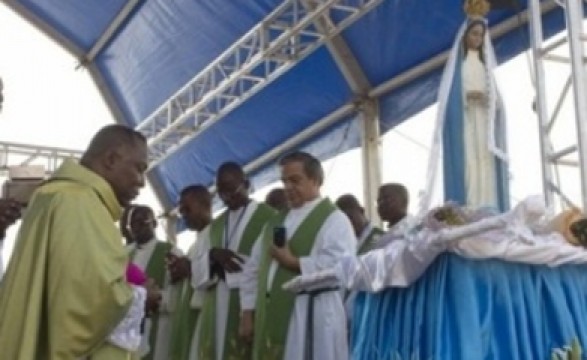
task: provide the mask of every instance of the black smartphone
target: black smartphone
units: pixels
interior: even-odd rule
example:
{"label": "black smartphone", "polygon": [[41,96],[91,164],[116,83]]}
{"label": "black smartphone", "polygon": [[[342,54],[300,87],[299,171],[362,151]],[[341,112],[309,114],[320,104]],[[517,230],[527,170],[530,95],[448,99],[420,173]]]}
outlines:
{"label": "black smartphone", "polygon": [[286,241],[286,228],[282,226],[277,226],[279,227],[274,227],[273,232],[273,241],[274,245],[278,247],[282,247],[285,245]]}

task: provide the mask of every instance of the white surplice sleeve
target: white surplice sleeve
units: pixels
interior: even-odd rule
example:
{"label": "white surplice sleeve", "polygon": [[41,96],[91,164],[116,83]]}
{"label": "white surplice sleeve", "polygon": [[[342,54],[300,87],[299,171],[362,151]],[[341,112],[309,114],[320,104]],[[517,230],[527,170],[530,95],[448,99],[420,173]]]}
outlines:
{"label": "white surplice sleeve", "polygon": [[215,284],[218,280],[215,276],[211,278],[210,267],[211,266],[209,257],[210,247],[210,237],[209,230],[203,230],[197,241],[193,262],[191,262],[192,270],[192,285],[195,289],[206,290],[211,285]]}
{"label": "white surplice sleeve", "polygon": [[190,261],[190,267],[191,275],[189,280],[190,282],[189,286],[191,287],[193,291],[192,296],[190,300],[190,307],[193,309],[199,309],[203,306],[204,296],[205,292],[202,291],[195,288],[193,281],[194,276],[194,265],[197,260],[197,253],[198,247],[201,243],[202,235],[206,233],[208,228],[205,228],[200,234],[196,240],[190,247],[187,252],[187,256]]}
{"label": "white surplice sleeve", "polygon": [[[179,295],[181,291],[181,282],[172,285],[170,274],[168,270],[165,271],[164,287],[161,292],[162,294],[162,298],[160,306],[159,311],[163,313],[171,313],[175,311]],[[177,247],[175,246],[169,251],[176,256],[181,257],[185,254]]]}
{"label": "white surplice sleeve", "polygon": [[241,278],[240,295],[241,310],[254,310],[257,296],[258,278],[259,267],[260,265],[262,253],[264,231],[262,231],[260,236],[255,243],[251,252],[251,255],[243,266]]}
{"label": "white surplice sleeve", "polygon": [[142,336],[141,333],[141,324],[143,320],[145,312],[145,304],[147,296],[146,288],[136,286],[132,286],[133,292],[133,300],[125,316],[115,328],[109,336],[108,341],[113,344],[128,351],[137,351],[140,345]]}
{"label": "white surplice sleeve", "polygon": [[328,217],[317,234],[317,237],[310,255],[299,259],[301,274],[304,275],[314,273],[326,269],[334,267],[342,256],[355,255],[356,249],[356,238],[351,224],[347,217],[337,209]]}

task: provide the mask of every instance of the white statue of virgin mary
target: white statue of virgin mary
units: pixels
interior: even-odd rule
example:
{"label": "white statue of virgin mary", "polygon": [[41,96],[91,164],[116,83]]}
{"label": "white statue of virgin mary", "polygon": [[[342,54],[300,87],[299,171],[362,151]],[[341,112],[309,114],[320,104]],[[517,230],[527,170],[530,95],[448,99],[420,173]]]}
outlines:
{"label": "white statue of virgin mary", "polygon": [[436,177],[440,152],[443,157],[444,191],[444,200],[475,208],[488,207],[503,211],[509,209],[509,193],[507,163],[505,114],[493,74],[496,64],[495,56],[488,31],[487,21],[479,15],[468,17],[459,29],[441,80],[438,96],[438,113],[428,171],[428,187],[421,204],[422,211],[426,211],[430,206],[431,193]]}

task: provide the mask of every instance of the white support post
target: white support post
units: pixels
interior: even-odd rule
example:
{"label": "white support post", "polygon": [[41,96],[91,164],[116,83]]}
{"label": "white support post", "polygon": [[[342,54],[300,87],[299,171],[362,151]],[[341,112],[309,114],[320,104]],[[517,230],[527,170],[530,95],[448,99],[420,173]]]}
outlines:
{"label": "white support post", "polygon": [[176,229],[177,229],[178,218],[172,214],[168,214],[165,216],[164,223],[165,230],[166,236],[166,240],[172,244],[177,244],[177,233]]}
{"label": "white support post", "polygon": [[381,161],[380,152],[381,146],[379,122],[379,105],[377,100],[370,99],[363,102],[361,115],[359,118],[362,123],[362,160],[363,172],[364,194],[364,200],[366,215],[373,223],[380,224],[380,220],[377,212],[376,199],[378,190],[381,185]]}
{"label": "white support post", "polygon": [[528,4],[530,11],[530,34],[534,65],[534,74],[536,90],[536,111],[538,118],[541,155],[541,163],[544,195],[547,206],[553,205],[553,174],[548,161],[550,152],[549,135],[548,129],[549,125],[549,120],[546,99],[546,89],[543,59],[543,35],[539,0],[530,0]]}
{"label": "white support post", "polygon": [[566,16],[572,71],[575,111],[575,117],[577,129],[577,139],[579,163],[579,168],[581,183],[581,192],[583,209],[587,209],[587,154],[585,154],[587,143],[587,78],[585,75],[585,66],[582,36],[583,32],[583,9],[581,0],[566,0]]}
{"label": "white support post", "polygon": [[[563,7],[566,23],[566,36],[545,46],[543,41],[542,22],[539,0],[530,0],[528,5],[530,12],[530,30],[536,91],[536,111],[539,122],[539,137],[541,150],[544,194],[547,205],[554,207],[555,196],[559,201],[561,209],[570,206],[582,206],[587,210],[587,157],[585,153],[587,144],[587,88],[583,47],[583,42],[587,39],[583,33],[583,5],[581,0],[565,0],[556,4]],[[555,97],[556,93],[546,82],[549,72],[544,69],[547,63],[559,64],[570,64],[570,77],[563,86],[550,116],[547,107],[547,99]],[[569,113],[574,116],[575,122],[563,123],[565,131],[576,131],[576,136],[568,136],[563,139],[557,139],[553,137],[553,129],[562,119],[560,115],[571,87],[574,95],[573,111]],[[564,192],[576,190],[562,186],[562,181],[558,175],[561,166],[571,166],[576,163],[580,180],[580,196],[570,196]],[[568,56],[553,52],[563,45],[568,45],[569,49]]]}

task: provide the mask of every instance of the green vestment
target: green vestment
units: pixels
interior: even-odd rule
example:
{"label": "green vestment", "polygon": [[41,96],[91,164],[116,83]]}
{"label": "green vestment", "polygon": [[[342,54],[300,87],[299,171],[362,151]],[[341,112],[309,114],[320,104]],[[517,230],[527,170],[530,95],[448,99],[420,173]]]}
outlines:
{"label": "green vestment", "polygon": [[[267,288],[268,276],[272,258],[269,252],[272,243],[273,227],[282,225],[287,214],[281,214],[274,218],[270,225],[266,229],[263,239],[262,257],[259,270],[257,299],[255,309],[253,360],[282,360],[284,353],[289,323],[296,299],[296,295],[283,289],[282,285],[299,274],[280,266],[279,266],[271,284],[271,288]],[[317,235],[325,221],[336,208],[329,199],[323,199],[305,218],[288,241],[287,245],[294,256],[298,258],[308,256],[312,250]]]}
{"label": "green vestment", "polygon": [[[145,272],[148,278],[154,280],[159,289],[165,290],[167,286],[165,279],[167,271],[166,261],[166,257],[173,247],[170,243],[156,240],[151,240],[155,242],[154,248],[145,269]],[[159,311],[150,317],[151,325],[149,336],[149,343],[150,349],[149,353],[140,358],[144,360],[154,360],[158,343],[158,332],[159,320],[162,315]],[[130,253],[130,259],[134,262],[136,254],[136,250],[132,250]],[[170,292],[171,296],[176,294]],[[176,301],[173,299],[169,299],[169,301]],[[159,341],[164,341],[167,339],[163,339]]]}
{"label": "green vestment", "polygon": [[33,196],[24,215],[10,263],[0,288],[0,353],[2,359],[19,360],[64,360],[77,359],[86,356],[93,360],[121,360],[130,358],[130,353],[105,342],[107,337],[125,315],[133,297],[131,287],[126,283],[125,274],[128,258],[122,243],[120,233],[114,223],[120,217],[122,210],[109,184],[95,173],[72,161],[66,161],[47,183],[40,187]]}
{"label": "green vestment", "polygon": [[198,318],[200,309],[192,308],[191,302],[194,291],[188,278],[181,283],[181,291],[178,303],[175,312],[173,313],[171,322],[172,326],[170,350],[170,359],[175,360],[189,360],[190,347]]}
{"label": "green vestment", "polygon": [[[226,325],[223,359],[230,360],[248,360],[251,356],[251,347],[238,337],[238,329],[240,318],[240,304],[239,289],[231,289],[230,294],[228,314]],[[199,354],[199,360],[215,360],[217,352],[215,348],[216,320],[216,286],[206,292],[201,315],[200,345]],[[251,217],[244,230],[236,253],[246,256],[250,256],[254,243],[260,236],[266,224],[275,214],[274,210],[265,204],[260,203]],[[222,241],[226,222],[226,213],[224,213],[212,222],[210,230],[210,242],[211,248],[218,247],[223,247]]]}
{"label": "green vestment", "polygon": [[360,255],[365,253],[372,249],[379,237],[384,234],[384,231],[377,227],[372,226],[371,229],[370,233],[369,233],[364,241],[358,249],[357,254]]}

